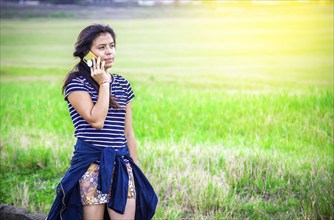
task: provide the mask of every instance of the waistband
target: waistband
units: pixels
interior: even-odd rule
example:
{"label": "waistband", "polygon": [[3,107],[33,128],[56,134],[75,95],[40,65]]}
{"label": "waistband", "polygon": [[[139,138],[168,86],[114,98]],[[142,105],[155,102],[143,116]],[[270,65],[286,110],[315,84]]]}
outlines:
{"label": "waistband", "polygon": [[89,148],[93,150],[94,149],[98,151],[101,151],[113,149],[110,151],[114,151],[118,153],[117,154],[125,155],[129,153],[128,147],[127,146],[123,147],[102,147],[96,146],[78,137],[75,145],[75,149],[77,149],[77,147],[84,148]]}

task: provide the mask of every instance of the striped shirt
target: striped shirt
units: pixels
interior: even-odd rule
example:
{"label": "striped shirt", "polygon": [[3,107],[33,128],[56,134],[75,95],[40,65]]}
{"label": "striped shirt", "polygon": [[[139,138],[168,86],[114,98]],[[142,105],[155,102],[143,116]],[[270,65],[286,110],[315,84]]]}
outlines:
{"label": "striped shirt", "polygon": [[67,97],[71,92],[76,91],[84,91],[88,92],[91,97],[94,104],[95,104],[98,98],[98,93],[83,76],[79,76],[71,80],[71,82],[66,86],[65,91],[65,99],[68,103],[68,107],[71,118],[75,129],[74,136],[90,143],[96,146],[105,147],[125,147],[127,142],[124,134],[126,109],[125,108],[126,104],[132,100],[135,96],[132,90],[130,83],[126,79],[121,76],[116,74],[112,74],[111,91],[120,107],[119,109],[109,108],[107,116],[105,120],[104,126],[102,129],[98,130],[93,127],[85,120],[81,117],[68,100]]}

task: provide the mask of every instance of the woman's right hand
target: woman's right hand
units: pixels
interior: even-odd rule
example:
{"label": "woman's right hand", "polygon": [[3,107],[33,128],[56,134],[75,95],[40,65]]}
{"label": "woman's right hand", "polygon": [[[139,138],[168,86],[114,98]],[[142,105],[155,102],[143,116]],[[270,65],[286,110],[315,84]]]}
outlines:
{"label": "woman's right hand", "polygon": [[106,73],[105,66],[105,61],[101,62],[101,58],[99,56],[96,61],[94,57],[93,60],[93,66],[90,68],[91,72],[91,76],[99,85],[104,82],[106,81],[110,81],[108,74]]}

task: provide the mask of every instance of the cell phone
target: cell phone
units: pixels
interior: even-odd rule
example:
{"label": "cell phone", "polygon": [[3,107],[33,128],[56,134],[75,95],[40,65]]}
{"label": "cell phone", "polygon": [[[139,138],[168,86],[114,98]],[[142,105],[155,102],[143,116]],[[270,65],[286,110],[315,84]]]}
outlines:
{"label": "cell phone", "polygon": [[95,54],[93,52],[89,51],[85,57],[84,56],[83,60],[87,65],[88,67],[92,67],[93,65],[93,58],[97,58]]}

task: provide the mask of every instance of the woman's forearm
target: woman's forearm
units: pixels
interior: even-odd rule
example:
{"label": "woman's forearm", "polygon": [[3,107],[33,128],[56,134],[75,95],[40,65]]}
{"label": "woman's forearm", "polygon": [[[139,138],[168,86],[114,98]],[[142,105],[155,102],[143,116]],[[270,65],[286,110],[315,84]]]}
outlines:
{"label": "woman's forearm", "polygon": [[90,123],[94,128],[98,129],[102,129],[104,125],[105,120],[107,116],[109,107],[110,85],[109,83],[103,83],[102,85],[101,83],[99,90],[98,99],[97,101],[91,110],[90,115],[91,113],[91,118]]}

